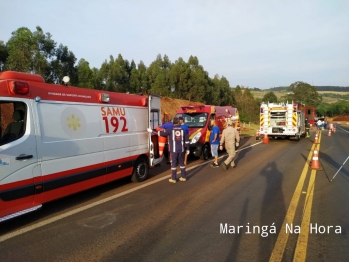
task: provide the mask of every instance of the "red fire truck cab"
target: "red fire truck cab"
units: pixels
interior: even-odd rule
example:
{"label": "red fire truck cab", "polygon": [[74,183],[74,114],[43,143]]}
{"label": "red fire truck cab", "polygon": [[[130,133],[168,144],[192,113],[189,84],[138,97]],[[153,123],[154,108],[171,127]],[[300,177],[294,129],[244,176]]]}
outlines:
{"label": "red fire truck cab", "polygon": [[189,130],[190,149],[190,153],[204,160],[208,159],[210,155],[210,147],[209,140],[211,132],[210,120],[215,118],[216,123],[220,130],[220,136],[222,132],[226,125],[226,121],[228,118],[232,118],[237,129],[240,133],[240,123],[238,111],[237,109],[230,106],[197,105],[195,106],[184,106],[177,110],[176,117],[182,116],[186,125],[188,126]]}

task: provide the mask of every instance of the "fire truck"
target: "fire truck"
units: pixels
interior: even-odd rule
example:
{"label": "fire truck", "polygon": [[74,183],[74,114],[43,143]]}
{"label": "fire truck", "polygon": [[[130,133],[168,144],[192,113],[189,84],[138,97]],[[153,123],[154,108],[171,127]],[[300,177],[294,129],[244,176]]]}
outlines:
{"label": "fire truck", "polygon": [[316,125],[315,123],[316,111],[314,107],[308,106],[304,106],[303,109],[305,114],[305,118],[307,118],[310,125],[310,126],[314,126]]}
{"label": "fire truck", "polygon": [[67,84],[61,85],[47,84],[40,75],[30,74],[10,71],[0,73],[0,222],[5,220],[40,208],[43,203],[128,176],[134,181],[140,182],[146,179],[150,168],[163,161],[159,151],[158,136],[147,133],[147,128],[154,129],[161,124],[160,97],[151,95],[143,96],[117,93],[73,87]]}
{"label": "fire truck", "polygon": [[239,114],[237,108],[233,108],[232,106],[195,105],[193,106],[183,106],[179,109],[178,109],[175,117],[179,117],[182,116],[186,125],[188,126],[189,130],[190,149],[190,153],[197,157],[199,157],[204,160],[208,159],[210,155],[210,147],[209,140],[211,132],[210,120],[215,119],[216,123],[220,130],[220,135],[222,134],[223,130],[226,126],[226,122],[228,118],[232,118],[235,128],[240,132],[240,123]]}
{"label": "fire truck", "polygon": [[260,107],[260,134],[263,135],[267,134],[269,137],[278,138],[276,137],[289,138],[293,138],[299,141],[301,136],[305,136],[306,132],[305,125],[305,105],[297,102],[287,103],[265,103],[263,102]]}

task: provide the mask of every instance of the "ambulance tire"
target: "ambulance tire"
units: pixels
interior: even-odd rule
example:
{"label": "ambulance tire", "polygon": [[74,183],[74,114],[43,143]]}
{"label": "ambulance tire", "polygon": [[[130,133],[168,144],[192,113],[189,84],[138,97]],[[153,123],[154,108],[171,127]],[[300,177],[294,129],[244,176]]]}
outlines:
{"label": "ambulance tire", "polygon": [[210,149],[208,145],[206,144],[205,144],[202,149],[202,153],[200,157],[201,160],[208,160],[210,155]]}
{"label": "ambulance tire", "polygon": [[141,182],[145,180],[147,178],[149,170],[148,164],[146,158],[142,157],[138,158],[134,166],[134,168],[133,173],[131,178],[132,182]]}

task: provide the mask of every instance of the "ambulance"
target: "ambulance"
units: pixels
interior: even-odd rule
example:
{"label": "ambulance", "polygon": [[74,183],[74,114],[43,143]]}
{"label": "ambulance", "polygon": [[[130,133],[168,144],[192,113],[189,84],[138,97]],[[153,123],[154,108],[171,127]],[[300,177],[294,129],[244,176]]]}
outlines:
{"label": "ambulance", "polygon": [[234,126],[240,134],[240,123],[239,114],[237,108],[233,108],[232,106],[224,106],[202,105],[195,105],[193,106],[184,106],[177,110],[176,117],[182,116],[186,125],[188,126],[189,130],[190,149],[190,153],[197,157],[199,157],[204,160],[207,160],[211,154],[209,140],[211,132],[210,120],[215,118],[216,124],[219,128],[220,132],[220,137],[226,125],[227,119],[230,118],[233,120]]}
{"label": "ambulance", "polygon": [[305,125],[305,105],[298,102],[284,103],[265,103],[263,102],[260,107],[260,131],[259,129],[261,135],[267,135],[273,138],[293,138],[298,141],[299,141],[302,136],[305,136],[306,132]]}
{"label": "ambulance", "polygon": [[158,148],[158,136],[147,133],[147,128],[154,129],[161,124],[160,97],[152,95],[144,96],[117,93],[73,87],[68,85],[69,78],[64,77],[65,85],[58,85],[45,83],[43,78],[39,75],[9,71],[0,73],[0,222],[19,215],[38,209],[44,203],[128,176],[134,181],[141,182],[147,178],[149,169],[162,161]]}

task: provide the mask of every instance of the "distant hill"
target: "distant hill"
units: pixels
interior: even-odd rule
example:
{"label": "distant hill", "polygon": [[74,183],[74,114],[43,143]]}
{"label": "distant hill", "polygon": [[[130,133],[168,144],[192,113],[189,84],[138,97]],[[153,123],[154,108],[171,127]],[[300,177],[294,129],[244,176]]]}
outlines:
{"label": "distant hill", "polygon": [[[318,90],[316,91],[325,91],[342,92],[349,92],[349,86],[345,87],[337,86],[316,86],[314,87]],[[265,89],[261,90],[261,89],[257,91],[284,91],[289,87],[272,87],[274,88]]]}
{"label": "distant hill", "polygon": [[[327,91],[323,90],[317,90],[318,92],[322,97],[322,102],[330,104],[337,102],[339,100],[344,100],[349,102],[349,87],[341,87],[342,88],[343,89],[339,89],[339,91],[330,90]],[[265,96],[264,95],[271,91],[276,95],[279,100],[281,97],[286,95],[286,87],[278,87],[276,88],[266,89],[260,90],[252,89],[251,92],[253,94],[255,99],[257,98],[261,99]],[[338,90],[339,86],[336,90]]]}
{"label": "distant hill", "polygon": [[349,92],[349,87],[332,86],[315,86],[318,92],[319,91],[326,91],[343,92]]}

